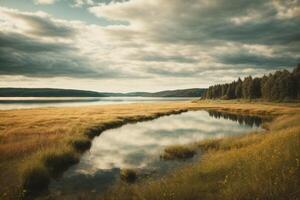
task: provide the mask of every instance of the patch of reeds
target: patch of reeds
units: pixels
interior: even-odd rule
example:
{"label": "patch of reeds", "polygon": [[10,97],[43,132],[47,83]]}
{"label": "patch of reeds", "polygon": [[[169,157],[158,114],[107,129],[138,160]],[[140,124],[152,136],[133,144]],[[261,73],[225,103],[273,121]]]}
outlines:
{"label": "patch of reeds", "polygon": [[137,177],[137,172],[135,170],[131,169],[121,169],[120,173],[120,177],[122,181],[124,181],[128,183],[132,183],[136,181]]}
{"label": "patch of reeds", "polygon": [[196,154],[196,150],[193,148],[185,146],[179,145],[173,145],[165,148],[163,153],[162,153],[160,157],[165,160],[183,159],[187,159],[192,157]]}

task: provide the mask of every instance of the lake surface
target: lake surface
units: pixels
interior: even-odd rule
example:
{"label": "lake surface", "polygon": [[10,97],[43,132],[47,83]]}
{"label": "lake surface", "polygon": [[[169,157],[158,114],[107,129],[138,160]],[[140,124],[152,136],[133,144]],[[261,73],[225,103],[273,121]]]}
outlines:
{"label": "lake surface", "polygon": [[[260,124],[262,122],[260,118],[254,117],[240,116],[210,111],[191,111],[178,115],[166,116],[150,121],[133,124],[124,125],[123,127],[105,131],[93,140],[91,149],[82,156],[80,163],[72,167],[62,175],[63,177],[56,181],[52,181],[49,189],[51,194],[72,198],[81,193],[89,193],[89,195],[100,193],[108,187],[119,180],[120,169],[136,169],[141,176],[147,175],[155,176],[159,176],[165,173],[169,170],[181,165],[187,161],[165,161],[160,159],[160,155],[166,146],[176,144],[187,144],[210,138],[220,138],[238,135],[247,133],[251,131],[261,131]],[[198,157],[197,157],[190,160],[191,162]]]}
{"label": "lake surface", "polygon": [[158,97],[0,97],[0,110],[23,109],[29,108],[50,107],[67,107],[93,105],[119,104],[134,103],[147,103],[147,102],[151,103],[155,102],[172,101],[188,101],[193,100],[198,98],[176,98],[168,97],[164,98]]}

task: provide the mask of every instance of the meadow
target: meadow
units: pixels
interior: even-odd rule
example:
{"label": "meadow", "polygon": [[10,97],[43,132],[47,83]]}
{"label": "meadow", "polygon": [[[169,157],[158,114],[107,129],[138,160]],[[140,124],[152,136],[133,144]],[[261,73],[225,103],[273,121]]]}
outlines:
{"label": "meadow", "polygon": [[197,162],[173,171],[159,179],[149,179],[133,185],[121,183],[114,187],[103,197],[98,198],[102,200],[125,200],[129,199],[142,200],[189,200],[193,199],[216,200],[265,200],[270,199],[274,200],[279,199],[298,200],[300,196],[300,122],[299,106],[287,112],[287,107],[283,108],[267,108],[259,105],[254,109],[246,108],[246,104],[235,109],[227,104],[218,109],[232,113],[236,112],[243,113],[260,114],[271,117],[272,121],[264,123],[265,132],[255,132],[242,136],[220,139],[199,141],[188,145],[174,145],[166,147],[163,157],[169,159],[178,159],[187,158],[192,154],[198,150],[202,156]]}
{"label": "meadow", "polygon": [[160,180],[150,180],[144,183],[118,186],[113,190],[118,190],[116,196],[109,195],[104,199],[218,199],[219,195],[228,199],[238,199],[242,196],[250,199],[251,194],[258,194],[257,200],[284,194],[296,200],[300,193],[295,189],[299,184],[299,129],[299,104],[238,101],[199,101],[195,102],[168,102],[164,103],[92,106],[72,108],[49,108],[0,111],[0,199],[11,199],[31,197],[46,188],[51,178],[55,178],[71,165],[78,162],[81,154],[90,147],[92,139],[104,130],[121,126],[125,124],[154,119],[164,115],[177,114],[188,110],[211,109],[242,114],[267,116],[273,118],[272,123],[263,125],[269,129],[265,134],[250,134],[244,137],[218,141],[209,141],[195,145],[204,153],[203,159],[196,164],[171,173]]}

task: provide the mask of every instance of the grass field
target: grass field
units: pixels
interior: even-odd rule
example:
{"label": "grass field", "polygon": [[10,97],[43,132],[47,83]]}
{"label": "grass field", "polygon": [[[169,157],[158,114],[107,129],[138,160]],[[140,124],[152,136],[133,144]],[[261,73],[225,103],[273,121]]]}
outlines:
{"label": "grass field", "polygon": [[[68,167],[78,161],[81,153],[90,147],[92,138],[106,129],[120,126],[124,124],[153,119],[166,114],[174,114],[191,109],[207,109],[212,108],[222,111],[255,115],[273,116],[275,120],[269,127],[270,134],[258,135],[252,134],[244,138],[220,141],[213,145],[207,145],[208,150],[201,162],[197,165],[182,170],[161,180],[156,180],[143,184],[119,188],[118,194],[127,193],[114,198],[124,197],[140,199],[190,199],[195,196],[198,200],[200,194],[209,199],[211,194],[222,195],[228,199],[234,194],[244,195],[259,189],[261,194],[270,195],[278,195],[272,190],[273,178],[277,179],[274,183],[281,185],[289,180],[286,176],[287,170],[291,170],[289,177],[299,176],[299,156],[296,152],[299,148],[299,104],[282,104],[255,102],[257,103],[232,101],[201,101],[197,102],[173,102],[145,104],[112,105],[69,108],[50,108],[0,111],[0,199],[15,199],[31,193],[35,193],[46,187],[51,177],[56,177]],[[295,186],[299,186],[299,182],[286,182],[289,185],[280,186],[279,190],[286,192],[287,188],[292,191]],[[221,187],[220,181],[225,181],[231,183],[230,187]],[[251,190],[247,191],[240,190],[237,186],[249,186]],[[251,185],[249,181],[262,182],[260,186]],[[278,177],[272,177],[272,172],[278,172]],[[282,163],[286,163],[286,167],[282,167]],[[199,144],[199,149],[205,147]],[[267,180],[261,180],[267,176]],[[210,146],[219,148],[210,148]]]}
{"label": "grass field", "polygon": [[[191,200],[195,199],[212,200],[272,200],[296,200],[300,199],[300,114],[298,108],[287,113],[286,108],[282,109],[265,109],[260,111],[260,104],[256,108],[257,113],[262,113],[270,115],[275,114],[272,121],[265,125],[267,131],[260,133],[250,133],[243,136],[197,142],[189,145],[179,146],[173,145],[165,149],[172,154],[168,156],[174,159],[181,158],[176,155],[182,155],[187,149],[191,150],[200,150],[202,156],[199,161],[171,172],[165,176],[159,179],[149,180],[133,185],[122,184],[115,186],[103,197],[99,197],[99,199],[113,200],[127,200],[131,199],[140,200]],[[220,110],[227,110],[234,113],[233,109],[225,106]],[[246,108],[246,113],[255,113]],[[243,112],[241,107],[237,112]]]}

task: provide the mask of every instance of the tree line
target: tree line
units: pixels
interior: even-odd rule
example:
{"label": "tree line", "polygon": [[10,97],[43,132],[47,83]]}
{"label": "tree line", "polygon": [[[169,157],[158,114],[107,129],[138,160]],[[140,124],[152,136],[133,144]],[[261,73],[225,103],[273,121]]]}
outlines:
{"label": "tree line", "polygon": [[296,99],[300,99],[300,64],[291,72],[287,70],[279,70],[272,74],[266,75],[262,77],[258,78],[254,78],[251,76],[245,77],[244,80],[239,79],[230,83],[222,84],[218,84],[210,87],[203,93],[202,98],[205,99],[256,99],[261,98],[266,100],[275,101],[286,101]]}

